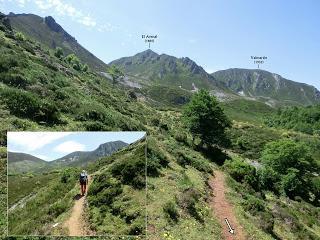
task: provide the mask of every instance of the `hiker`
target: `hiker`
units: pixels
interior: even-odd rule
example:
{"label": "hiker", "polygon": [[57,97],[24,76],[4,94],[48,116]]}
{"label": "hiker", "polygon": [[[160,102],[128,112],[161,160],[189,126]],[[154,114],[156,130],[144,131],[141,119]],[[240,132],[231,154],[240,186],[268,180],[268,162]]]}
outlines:
{"label": "hiker", "polygon": [[87,174],[85,170],[82,170],[81,174],[80,175],[79,182],[80,180],[81,195],[84,196],[86,192],[86,187],[88,183],[88,178]]}

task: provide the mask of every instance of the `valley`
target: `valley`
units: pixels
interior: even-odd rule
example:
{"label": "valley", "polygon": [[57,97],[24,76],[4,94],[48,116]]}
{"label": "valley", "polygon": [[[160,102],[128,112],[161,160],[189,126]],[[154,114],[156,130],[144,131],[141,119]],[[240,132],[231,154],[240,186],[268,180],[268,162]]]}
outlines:
{"label": "valley", "polygon": [[[33,15],[1,15],[0,20],[0,104],[1,181],[0,186],[0,231],[5,236],[6,197],[9,196],[9,208],[24,198],[9,214],[9,235],[37,235],[66,236],[73,235],[64,224],[72,217],[73,199],[80,190],[74,185],[79,171],[86,165],[92,181],[86,198],[85,217],[90,229],[95,236],[111,235],[106,239],[197,239],[201,240],[224,239],[319,239],[320,235],[320,184],[319,91],[313,86],[288,80],[277,74],[257,69],[228,69],[209,74],[188,57],[178,58],[148,50],[104,64],[78,46],[73,48],[74,40],[50,18],[42,19]],[[71,154],[54,161],[48,165],[35,158],[13,158],[13,172],[9,173],[9,191],[7,196],[6,166],[12,163],[6,161],[7,143],[7,131],[144,131],[148,134],[146,139],[127,145],[110,155],[102,156],[98,154],[101,150],[77,154],[78,161],[67,161],[76,155]],[[237,234],[231,235],[227,230],[223,218],[228,218]],[[116,66],[122,74],[110,73],[111,66]],[[63,48],[62,55],[57,53],[58,47]],[[134,84],[122,84],[126,79]],[[54,45],[47,41],[58,39]]]}

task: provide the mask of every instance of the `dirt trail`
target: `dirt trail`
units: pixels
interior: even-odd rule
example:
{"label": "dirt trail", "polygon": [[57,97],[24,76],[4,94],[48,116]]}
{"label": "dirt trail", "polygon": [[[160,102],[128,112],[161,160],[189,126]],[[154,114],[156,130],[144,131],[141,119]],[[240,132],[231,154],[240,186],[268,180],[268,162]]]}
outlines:
{"label": "dirt trail", "polygon": [[[225,177],[222,171],[217,170],[213,173],[216,175],[209,180],[209,185],[213,191],[213,195],[210,200],[210,204],[214,211],[214,214],[218,219],[222,227],[223,235],[224,239],[229,240],[244,240],[246,239],[243,228],[239,223],[236,218],[235,213],[233,207],[227,199],[226,194]],[[234,234],[231,234],[225,220],[227,218],[231,226],[234,230]]]}
{"label": "dirt trail", "polygon": [[[80,194],[79,195],[75,197],[75,202],[73,207],[72,210],[70,218],[64,223],[64,225],[68,230],[69,234],[67,235],[72,236],[84,236],[91,235],[83,219],[84,206],[85,202],[86,195],[81,197]],[[87,192],[89,188],[92,181],[90,176],[88,176],[88,181]]]}

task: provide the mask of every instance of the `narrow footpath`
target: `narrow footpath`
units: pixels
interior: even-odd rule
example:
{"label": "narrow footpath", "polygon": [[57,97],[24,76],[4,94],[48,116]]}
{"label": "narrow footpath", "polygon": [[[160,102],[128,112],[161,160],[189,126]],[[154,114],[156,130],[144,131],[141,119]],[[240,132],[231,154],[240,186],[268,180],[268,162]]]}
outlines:
{"label": "narrow footpath", "polygon": [[[75,201],[70,217],[64,224],[64,225],[68,231],[68,236],[86,236],[91,235],[88,229],[87,225],[84,220],[84,207],[86,195],[85,193],[85,196],[80,196],[81,195],[75,197]],[[88,180],[89,180],[87,188],[87,192],[89,188],[91,183],[91,178],[92,177],[88,176]]]}
{"label": "narrow footpath", "polygon": [[[226,195],[227,188],[225,185],[225,177],[222,171],[217,170],[213,172],[215,176],[209,180],[209,184],[213,192],[213,195],[210,200],[210,205],[213,210],[213,214],[217,217],[222,227],[222,236],[227,240],[244,240],[246,239],[243,228],[237,220],[235,212],[233,207],[229,201],[227,200]],[[227,223],[226,219],[234,231],[231,233]]]}

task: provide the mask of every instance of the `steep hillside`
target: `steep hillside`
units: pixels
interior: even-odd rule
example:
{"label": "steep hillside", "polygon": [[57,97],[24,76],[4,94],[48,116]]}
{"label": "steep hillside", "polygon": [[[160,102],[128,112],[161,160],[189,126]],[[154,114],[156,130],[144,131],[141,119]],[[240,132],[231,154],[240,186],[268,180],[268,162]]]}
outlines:
{"label": "steep hillside", "polygon": [[302,83],[295,82],[284,78],[279,75],[262,70],[257,69],[253,70],[245,69],[229,69],[216,72],[212,74],[216,79],[226,84],[226,86],[237,93],[242,96],[258,99],[272,106],[281,105],[309,105],[317,103],[320,103],[320,92],[315,87]]}
{"label": "steep hillside", "polygon": [[215,78],[208,74],[203,68],[187,57],[178,58],[164,54],[160,55],[149,49],[130,57],[126,57],[110,62],[109,65],[115,65],[124,69],[125,72],[132,81],[136,81],[144,83],[148,85],[156,84],[179,87],[191,91],[196,91],[201,88],[212,90],[214,94],[221,96],[225,96],[228,92],[221,83],[215,80]]}
{"label": "steep hillside", "polygon": [[49,16],[43,18],[36,15],[30,14],[18,14],[10,13],[8,16],[11,25],[18,31],[22,32],[27,36],[52,49],[54,49],[57,47],[61,47],[64,51],[66,55],[71,53],[75,53],[83,62],[87,64],[94,69],[102,71],[106,69],[106,64],[84,48],[77,41],[77,40],[68,33],[55,21],[53,17]]}
{"label": "steep hillside", "polygon": [[31,172],[37,172],[45,170],[48,166],[48,162],[36,157],[29,154],[13,152],[8,152],[8,160],[9,158],[8,165],[9,173],[21,173],[26,172],[24,173]]}

